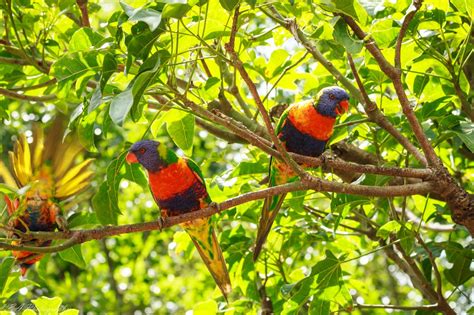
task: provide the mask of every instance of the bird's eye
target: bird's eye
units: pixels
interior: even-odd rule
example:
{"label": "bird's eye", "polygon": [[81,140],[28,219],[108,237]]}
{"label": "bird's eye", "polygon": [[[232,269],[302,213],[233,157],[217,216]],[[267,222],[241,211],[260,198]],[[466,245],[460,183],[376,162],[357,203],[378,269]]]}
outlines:
{"label": "bird's eye", "polygon": [[144,154],[146,151],[146,149],[144,148],[140,148],[139,151],[139,153]]}
{"label": "bird's eye", "polygon": [[331,100],[335,100],[336,99],[335,95],[331,93],[330,95],[329,93],[329,97]]}

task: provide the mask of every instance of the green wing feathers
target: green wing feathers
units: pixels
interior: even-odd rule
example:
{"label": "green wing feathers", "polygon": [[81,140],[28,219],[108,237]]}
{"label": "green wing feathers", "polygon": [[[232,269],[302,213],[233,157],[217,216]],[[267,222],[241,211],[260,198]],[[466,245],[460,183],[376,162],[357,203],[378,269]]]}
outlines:
{"label": "green wing feathers", "polygon": [[200,255],[221,291],[226,299],[231,290],[231,285],[225,261],[215,233],[213,225],[211,223],[209,218],[201,218],[182,224],[183,227],[190,236]]}

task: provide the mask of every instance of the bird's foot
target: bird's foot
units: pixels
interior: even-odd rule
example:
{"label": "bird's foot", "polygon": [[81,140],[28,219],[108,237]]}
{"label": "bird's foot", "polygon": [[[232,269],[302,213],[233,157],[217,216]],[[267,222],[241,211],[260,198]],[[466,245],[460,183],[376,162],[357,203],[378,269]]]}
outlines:
{"label": "bird's foot", "polygon": [[163,217],[159,217],[157,221],[158,223],[158,228],[161,232],[162,231],[164,224],[164,219]]}
{"label": "bird's foot", "polygon": [[68,223],[65,217],[61,215],[56,215],[56,216],[55,220],[59,230],[64,232],[68,232],[70,231],[69,228]]}
{"label": "bird's foot", "polygon": [[216,202],[211,202],[209,205],[209,207],[214,209],[216,212],[220,212],[220,207],[218,203]]}

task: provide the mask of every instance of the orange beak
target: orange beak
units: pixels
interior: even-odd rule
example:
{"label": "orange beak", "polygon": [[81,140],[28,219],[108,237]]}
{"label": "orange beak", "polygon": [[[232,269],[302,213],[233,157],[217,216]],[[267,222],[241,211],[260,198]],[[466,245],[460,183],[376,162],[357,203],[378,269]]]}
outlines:
{"label": "orange beak", "polygon": [[133,152],[129,152],[126,157],[126,160],[128,164],[134,163],[138,163],[138,160],[136,156]]}
{"label": "orange beak", "polygon": [[339,115],[340,115],[348,111],[349,107],[349,102],[346,100],[340,101],[336,108],[336,114]]}

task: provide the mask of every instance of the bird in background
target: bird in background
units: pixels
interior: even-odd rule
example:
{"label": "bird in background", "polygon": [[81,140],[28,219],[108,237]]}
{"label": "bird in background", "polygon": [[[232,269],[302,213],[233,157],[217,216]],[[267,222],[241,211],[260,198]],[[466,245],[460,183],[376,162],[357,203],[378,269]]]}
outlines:
{"label": "bird in background", "polygon": [[[287,151],[307,156],[315,157],[319,156],[324,152],[325,146],[333,132],[333,129],[337,116],[342,114],[348,110],[349,102],[349,95],[344,89],[335,86],[325,88],[320,91],[315,99],[298,103],[292,105],[283,113],[278,122],[275,131],[277,136]],[[253,256],[255,262],[257,260],[278,212],[287,194],[283,194],[265,198],[257,233],[257,238]],[[289,166],[282,161],[271,157],[269,165],[269,186],[275,186],[294,181],[298,178]]]}
{"label": "bird in background", "polygon": [[[147,170],[150,188],[154,199],[161,211],[162,218],[175,216],[205,208],[211,204],[211,199],[207,191],[204,179],[200,168],[190,159],[178,157],[175,152],[167,148],[165,144],[150,140],[143,140],[132,145],[126,157],[127,163],[139,163]],[[180,224],[191,238],[206,266],[226,299],[231,290],[231,286],[229,276],[224,258],[218,242],[211,218],[201,218]]]}
{"label": "bird in background", "polygon": [[[71,202],[73,197],[89,186],[93,172],[88,169],[93,159],[86,159],[76,163],[83,148],[70,137],[63,140],[65,118],[59,116],[53,123],[45,137],[43,129],[38,125],[33,125],[33,143],[28,143],[25,133],[20,135],[14,146],[14,150],[9,152],[11,171],[10,175],[1,161],[0,174],[7,184],[15,186],[22,192],[11,198],[6,195],[4,197],[7,207],[9,227],[22,232],[37,231],[53,231],[58,227],[65,229],[65,222],[61,214],[62,201]],[[21,273],[24,277],[30,267],[45,255],[26,251],[12,251],[12,254],[19,263]],[[12,244],[44,247],[50,245],[52,241],[35,239],[26,241],[20,239],[12,242]],[[15,233],[11,232],[9,236],[14,237]]]}

